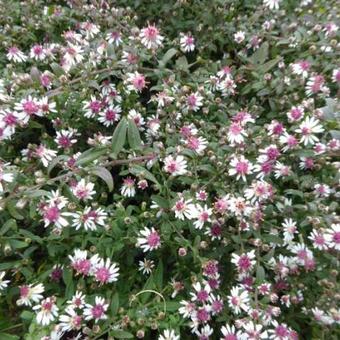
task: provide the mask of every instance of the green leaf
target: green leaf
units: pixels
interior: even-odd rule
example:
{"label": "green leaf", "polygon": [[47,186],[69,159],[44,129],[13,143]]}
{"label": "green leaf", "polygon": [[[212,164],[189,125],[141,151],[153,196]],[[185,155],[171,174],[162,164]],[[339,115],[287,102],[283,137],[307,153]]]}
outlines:
{"label": "green leaf", "polygon": [[19,338],[19,336],[14,335],[6,333],[2,333],[1,331],[0,335],[0,339],[3,340],[18,340]]}
{"label": "green leaf", "polygon": [[128,121],[128,142],[130,146],[133,150],[140,149],[142,144],[139,131],[134,121],[130,119]]}
{"label": "green leaf", "polygon": [[54,167],[58,165],[61,160],[64,161],[68,159],[69,157],[65,155],[60,155],[52,159],[51,163],[50,161],[48,168],[47,169],[48,176],[49,175],[51,171],[52,171]]}
{"label": "green leaf", "polygon": [[116,315],[118,311],[119,305],[119,296],[118,292],[116,292],[113,297],[112,299],[111,306],[111,312],[112,316]]}
{"label": "green leaf", "polygon": [[152,195],[151,198],[154,202],[156,202],[158,206],[162,208],[167,209],[169,208],[169,204],[168,200],[167,200],[164,198],[160,196],[156,195]]}
{"label": "green leaf", "polygon": [[189,70],[189,65],[186,57],[184,56],[182,56],[176,60],[176,65],[177,69],[181,70],[182,71],[188,72]]}
{"label": "green leaf", "polygon": [[90,173],[95,175],[99,177],[104,180],[108,187],[110,192],[113,190],[114,186],[114,184],[113,179],[111,174],[106,168],[102,167],[96,167],[89,170]]}
{"label": "green leaf", "polygon": [[126,140],[126,135],[128,124],[126,118],[122,118],[121,120],[115,129],[112,139],[112,152],[116,155],[122,150]]}
{"label": "green leaf", "polygon": [[134,335],[132,333],[125,331],[117,329],[115,330],[111,330],[109,334],[114,337],[118,339],[130,339],[134,338]]}
{"label": "green leaf", "polygon": [[253,53],[253,55],[249,58],[247,59],[253,64],[263,64],[268,57],[269,48],[269,44],[266,42],[264,42],[257,51]]}
{"label": "green leaf", "polygon": [[10,242],[9,243],[13,249],[19,249],[24,248],[28,246],[28,243],[27,243],[23,241],[12,239],[8,241]]}
{"label": "green leaf", "polygon": [[11,229],[16,230],[17,228],[17,224],[15,219],[11,219],[7,221],[3,224],[3,225],[0,230],[0,235],[4,235]]}
{"label": "green leaf", "polygon": [[7,201],[6,206],[7,209],[10,215],[14,218],[18,220],[23,220],[24,218],[18,211],[15,205],[15,202],[13,201]]}
{"label": "green leaf", "polygon": [[131,166],[130,171],[130,172],[136,176],[140,176],[145,178],[160,186],[160,184],[152,173],[143,167],[135,164]]}
{"label": "green leaf", "polygon": [[82,165],[87,164],[93,161],[98,159],[101,156],[105,155],[107,151],[107,148],[105,147],[98,147],[96,148],[92,148],[86,151],[80,155],[76,162],[76,165]]}
{"label": "green leaf", "polygon": [[256,279],[258,283],[260,283],[264,281],[265,277],[265,271],[263,267],[262,266],[258,266],[256,272]]}
{"label": "green leaf", "polygon": [[154,273],[154,280],[157,287],[158,288],[161,290],[163,286],[163,265],[162,261],[160,261],[157,268]]}
{"label": "green leaf", "polygon": [[178,50],[174,48],[170,48],[164,55],[162,59],[159,63],[160,68],[161,67],[164,67],[168,62],[169,61],[178,53]]}
{"label": "green leaf", "polygon": [[265,73],[271,70],[281,59],[281,57],[278,57],[274,59],[269,61],[261,66],[259,68],[260,71],[264,73]]}

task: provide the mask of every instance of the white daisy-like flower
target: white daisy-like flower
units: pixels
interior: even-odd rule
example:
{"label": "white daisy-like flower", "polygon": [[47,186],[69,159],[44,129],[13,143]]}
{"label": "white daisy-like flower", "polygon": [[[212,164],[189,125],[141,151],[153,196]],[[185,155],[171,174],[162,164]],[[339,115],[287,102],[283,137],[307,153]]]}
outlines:
{"label": "white daisy-like flower", "polygon": [[251,162],[250,162],[242,155],[240,156],[234,156],[230,162],[231,169],[230,167],[229,171],[229,175],[231,176],[235,176],[236,174],[236,178],[238,181],[241,177],[245,182],[246,180],[246,175],[248,175],[252,173],[253,166]]}
{"label": "white daisy-like flower", "polygon": [[20,294],[20,298],[16,301],[17,305],[21,306],[22,305],[30,306],[32,305],[32,301],[36,303],[37,303],[43,298],[42,293],[44,292],[44,288],[43,284],[39,283],[40,284],[34,285],[32,284],[20,286],[19,288]]}
{"label": "white daisy-like flower", "polygon": [[176,176],[183,175],[187,173],[187,163],[184,157],[180,155],[179,155],[175,157],[171,155],[168,155],[164,160],[164,169],[168,174],[169,172],[172,176]]}
{"label": "white daisy-like flower", "polygon": [[82,322],[83,320],[82,316],[77,313],[74,309],[73,307],[69,306],[65,309],[65,314],[59,316],[59,327],[60,325],[62,331],[64,332],[68,332],[74,330],[80,330],[82,326]]}
{"label": "white daisy-like flower", "polygon": [[228,297],[228,302],[229,306],[235,314],[239,314],[243,311],[248,311],[249,307],[249,296],[248,292],[244,290],[242,292],[239,287],[236,286],[231,289],[230,295]]}
{"label": "white daisy-like flower", "polygon": [[27,56],[17,47],[15,46],[13,46],[9,48],[6,55],[9,61],[13,61],[17,63],[25,62],[27,60]]}
{"label": "white daisy-like flower", "polygon": [[6,274],[6,272],[4,271],[0,271],[0,291],[6,289],[4,288],[8,288],[7,287],[10,282],[10,280],[5,280],[3,279]]}
{"label": "white daisy-like flower", "polygon": [[155,265],[153,260],[149,260],[145,258],[144,259],[143,261],[139,261],[139,266],[138,270],[142,272],[144,274],[151,274],[152,271]]}
{"label": "white daisy-like flower", "polygon": [[96,192],[94,189],[94,183],[88,182],[85,181],[85,179],[81,179],[75,186],[71,188],[72,193],[79,199],[82,200],[92,200],[94,194],[95,196]]}
{"label": "white daisy-like flower", "polygon": [[142,29],[140,33],[140,36],[141,42],[146,48],[151,49],[156,49],[160,46],[162,45],[162,41],[164,40],[164,37],[160,35],[159,29],[154,25],[150,25],[147,27]]}
{"label": "white daisy-like flower", "polygon": [[43,325],[41,326],[46,326],[48,325],[55,320],[58,316],[58,311],[59,309],[55,303],[57,299],[53,296],[42,300],[40,304],[33,307],[33,310],[35,310],[37,314],[36,317],[37,323]]}
{"label": "white daisy-like flower", "polygon": [[85,320],[92,320],[96,323],[100,320],[105,320],[109,317],[104,313],[107,311],[109,304],[106,303],[104,298],[96,296],[95,299],[95,303],[94,305],[88,304],[86,304],[83,314],[85,318]]}
{"label": "white daisy-like flower", "polygon": [[137,246],[141,248],[144,252],[151,251],[157,249],[161,246],[161,241],[159,233],[152,227],[151,229],[146,227],[144,229],[139,232],[139,236],[137,239]]}
{"label": "white daisy-like flower", "polygon": [[307,117],[300,125],[298,129],[295,130],[295,132],[301,134],[301,137],[300,142],[306,145],[310,144],[314,145],[315,143],[319,141],[319,138],[315,136],[315,134],[324,132],[324,129],[319,120],[313,117]]}
{"label": "white daisy-like flower", "polygon": [[185,34],[181,33],[180,36],[180,42],[181,50],[184,52],[190,52],[194,51],[195,47],[195,39],[189,34]]}
{"label": "white daisy-like flower", "polygon": [[191,199],[187,200],[183,199],[185,198],[180,198],[175,204],[172,208],[172,212],[173,210],[175,213],[175,217],[181,220],[184,220],[185,218],[190,219],[194,218],[193,217],[193,212],[195,209],[195,208],[194,204],[190,203],[193,201]]}
{"label": "white daisy-like flower", "polygon": [[135,180],[130,177],[126,177],[128,178],[123,179],[123,184],[120,191],[121,191],[121,194],[126,197],[134,197],[136,193],[135,182]]}
{"label": "white daisy-like flower", "polygon": [[279,5],[281,1],[282,0],[263,0],[263,2],[264,6],[269,8],[271,10],[277,10],[279,9]]}
{"label": "white daisy-like flower", "polygon": [[239,31],[235,33],[234,36],[234,41],[238,43],[239,44],[243,42],[245,38],[245,32],[241,31]]}
{"label": "white daisy-like flower", "polygon": [[191,215],[193,219],[195,219],[197,220],[193,223],[195,228],[198,229],[202,229],[202,228],[206,222],[211,222],[210,216],[212,215],[212,209],[210,208],[206,205],[205,204],[203,208],[201,205],[197,204],[195,206],[194,204],[194,209],[191,210]]}
{"label": "white daisy-like flower", "polygon": [[176,334],[174,330],[167,329],[165,330],[164,330],[163,334],[161,334],[158,338],[158,340],[179,340],[180,338],[180,336]]}
{"label": "white daisy-like flower", "polygon": [[10,164],[8,163],[0,163],[0,195],[4,190],[3,182],[9,183],[13,182],[14,178],[14,173],[6,170],[4,169],[9,169]]}

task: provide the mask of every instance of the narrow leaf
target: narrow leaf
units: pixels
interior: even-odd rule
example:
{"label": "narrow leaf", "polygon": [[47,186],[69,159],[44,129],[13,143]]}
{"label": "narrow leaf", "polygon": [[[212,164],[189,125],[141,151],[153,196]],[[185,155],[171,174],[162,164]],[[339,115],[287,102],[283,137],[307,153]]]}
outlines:
{"label": "narrow leaf", "polygon": [[122,118],[118,125],[117,126],[113,134],[112,141],[112,149],[113,153],[117,155],[123,148],[124,144],[125,144],[126,138],[127,126],[128,126],[127,122],[125,118]]}
{"label": "narrow leaf", "polygon": [[114,184],[113,179],[111,174],[106,168],[102,167],[97,167],[90,169],[90,173],[95,175],[99,177],[105,181],[108,187],[110,192],[113,190]]}
{"label": "narrow leaf", "polygon": [[129,119],[128,122],[128,142],[131,148],[135,150],[136,149],[140,149],[141,147],[141,140],[139,131],[134,121]]}

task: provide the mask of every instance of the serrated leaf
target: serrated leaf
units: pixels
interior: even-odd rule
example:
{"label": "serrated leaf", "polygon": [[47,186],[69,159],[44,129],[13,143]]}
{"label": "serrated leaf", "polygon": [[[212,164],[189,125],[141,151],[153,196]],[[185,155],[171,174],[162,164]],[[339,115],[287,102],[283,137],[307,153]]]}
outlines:
{"label": "serrated leaf", "polygon": [[113,134],[112,141],[112,152],[116,155],[122,150],[126,140],[126,135],[128,124],[126,119],[124,118],[123,117],[115,129]]}
{"label": "serrated leaf", "polygon": [[133,150],[140,149],[142,141],[141,143],[140,133],[138,129],[138,128],[133,120],[129,119],[128,122],[128,132],[127,134],[128,138],[128,142],[130,146]]}
{"label": "serrated leaf", "polygon": [[111,174],[106,168],[102,167],[97,167],[90,169],[88,172],[99,177],[104,180],[108,187],[110,192],[113,190],[114,186],[113,178]]}

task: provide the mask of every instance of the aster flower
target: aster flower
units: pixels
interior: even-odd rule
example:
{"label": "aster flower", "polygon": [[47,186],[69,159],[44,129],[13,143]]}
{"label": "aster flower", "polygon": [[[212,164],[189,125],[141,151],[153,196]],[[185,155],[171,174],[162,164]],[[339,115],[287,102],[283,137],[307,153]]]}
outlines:
{"label": "aster flower", "polygon": [[184,157],[180,155],[176,156],[176,157],[169,155],[164,160],[164,170],[168,173],[169,173],[173,176],[177,176],[186,174],[187,172],[187,163]]}
{"label": "aster flower", "polygon": [[85,305],[85,298],[86,296],[80,291],[76,291],[76,293],[72,296],[71,300],[68,300],[67,303],[70,308],[74,309],[79,308],[77,309],[82,309]]}
{"label": "aster flower", "polygon": [[238,255],[234,253],[232,255],[231,264],[232,262],[236,266],[239,273],[243,273],[251,271],[256,263],[255,258],[255,250],[250,250],[252,251],[239,255]]}
{"label": "aster flower", "polygon": [[40,284],[34,285],[32,284],[20,286],[19,288],[20,294],[20,298],[16,301],[17,305],[21,306],[22,305],[31,306],[33,302],[37,303],[44,297],[41,295],[44,291],[44,287],[43,284],[39,283]]}
{"label": "aster flower", "polygon": [[55,320],[58,316],[58,311],[59,309],[55,303],[57,299],[53,296],[45,299],[40,302],[40,304],[33,307],[33,310],[35,310],[37,314],[36,317],[37,323],[43,325],[41,326],[46,326],[48,325]]}
{"label": "aster flower", "polygon": [[160,46],[162,45],[162,41],[164,40],[164,37],[160,35],[160,33],[158,29],[155,25],[148,25],[148,27],[143,28],[141,31],[140,36],[141,42],[146,48],[151,49],[156,49]]}
{"label": "aster flower", "polygon": [[145,76],[136,71],[136,72],[127,74],[126,85],[127,83],[127,88],[129,91],[140,92],[146,87],[146,83]]}
{"label": "aster flower", "polygon": [[12,62],[18,63],[25,62],[27,58],[27,57],[18,47],[14,46],[11,46],[7,51],[7,55],[6,55],[9,61],[14,61]]}
{"label": "aster flower", "polygon": [[142,272],[144,274],[151,274],[152,271],[155,265],[153,260],[149,260],[145,258],[144,259],[143,261],[139,261],[139,266],[138,270]]}
{"label": "aster flower", "polygon": [[47,148],[45,145],[41,144],[36,148],[34,152],[34,156],[40,159],[44,167],[48,167],[53,158],[57,156],[57,152],[54,150]]}
{"label": "aster flower", "polygon": [[328,237],[325,236],[323,232],[313,229],[311,233],[308,237],[312,242],[313,243],[313,247],[320,250],[327,250],[328,248],[328,243],[327,238],[329,239],[329,235]]}
{"label": "aster flower", "polygon": [[84,201],[88,200],[92,200],[94,194],[95,196],[96,192],[94,189],[94,183],[88,182],[85,181],[85,179],[81,179],[76,185],[71,188],[71,190],[74,196],[78,198],[80,200],[84,200]]}
{"label": "aster flower", "polygon": [[263,2],[264,6],[269,8],[271,10],[277,10],[279,9],[279,5],[281,1],[282,0],[263,0]]}
{"label": "aster flower", "polygon": [[249,321],[242,327],[244,328],[247,339],[252,340],[268,339],[268,334],[266,330],[263,330],[263,325],[259,324],[255,324],[253,321]]}
{"label": "aster flower", "polygon": [[92,118],[99,114],[102,108],[102,102],[96,99],[96,97],[92,96],[91,95],[91,100],[82,102],[84,104],[83,108],[85,111],[85,112],[84,116],[88,118]]}
{"label": "aster flower", "polygon": [[0,195],[4,190],[3,182],[9,183],[13,182],[14,178],[14,173],[10,171],[9,166],[11,165],[8,163],[1,163],[0,161]]}
{"label": "aster flower", "polygon": [[175,213],[175,217],[181,220],[184,220],[185,218],[190,219],[194,218],[193,217],[193,212],[195,209],[195,208],[194,204],[190,203],[192,202],[191,198],[190,200],[185,200],[184,198],[180,198],[175,204],[172,208],[172,209]]}
{"label": "aster flower", "polygon": [[136,111],[135,109],[131,109],[130,111],[129,109],[128,118],[130,119],[134,122],[139,129],[141,129],[142,126],[145,125],[145,121],[140,112]]}
{"label": "aster flower", "polygon": [[210,216],[212,215],[212,209],[207,207],[207,205],[203,205],[205,206],[203,207],[198,204],[197,203],[191,211],[191,217],[196,220],[193,224],[196,229],[202,229],[203,225],[208,222],[211,222]]}
{"label": "aster flower", "polygon": [[180,338],[180,336],[176,335],[175,331],[170,329],[165,329],[167,330],[164,330],[163,334],[158,337],[158,340],[179,340]]}
{"label": "aster flower", "polygon": [[247,137],[247,134],[243,127],[239,123],[235,122],[229,126],[229,127],[227,135],[227,138],[231,145],[232,146],[236,145],[234,144],[239,144],[244,142],[244,138]]}
{"label": "aster flower", "polygon": [[63,332],[69,332],[73,330],[80,330],[82,326],[82,320],[83,322],[82,316],[77,313],[71,306],[69,306],[64,310],[65,314],[60,315],[59,318],[60,323],[59,324],[60,327]]}
{"label": "aster flower", "polygon": [[35,60],[40,61],[44,60],[46,57],[45,51],[42,45],[36,44],[31,48],[30,53],[30,57]]}
{"label": "aster flower", "polygon": [[180,43],[181,49],[184,53],[186,52],[190,52],[194,51],[195,47],[195,39],[189,34],[185,34],[181,33],[180,36]]}
{"label": "aster flower", "polygon": [[99,112],[98,121],[102,123],[104,126],[108,127],[112,125],[120,119],[120,116],[121,110],[120,106],[109,106],[104,110]]}
{"label": "aster flower", "polygon": [[161,242],[159,233],[152,227],[151,229],[146,227],[144,229],[139,232],[139,236],[137,239],[137,246],[141,248],[144,252],[151,251],[157,249],[161,246]]}
{"label": "aster flower", "polygon": [[96,323],[101,320],[105,320],[109,317],[104,313],[107,311],[109,305],[106,303],[104,298],[96,296],[94,305],[88,304],[87,303],[85,307],[83,313],[85,320],[92,320]]}
{"label": "aster flower", "polygon": [[290,242],[294,239],[294,234],[296,234],[298,232],[296,224],[296,221],[294,221],[291,219],[284,219],[284,221],[282,224],[283,229],[284,241],[286,244]]}
{"label": "aster flower", "polygon": [[55,139],[54,139],[58,146],[58,148],[62,148],[66,149],[72,147],[72,145],[76,143],[78,141],[74,137],[77,132],[77,130],[73,129],[71,129],[67,130],[63,129],[61,130],[56,132],[56,136]]}
{"label": "aster flower", "polygon": [[231,289],[230,295],[228,297],[228,304],[229,306],[235,314],[239,314],[243,311],[248,311],[249,307],[249,295],[247,291],[240,291],[239,287],[236,286]]}
{"label": "aster flower", "polygon": [[25,124],[27,124],[27,123],[31,117],[35,115],[38,116],[43,116],[43,112],[41,110],[40,105],[40,101],[37,99],[29,95],[27,98],[21,100],[20,103],[16,103],[15,106],[15,110],[18,111],[20,120],[21,121]]}
{"label": "aster flower", "polygon": [[110,44],[113,44],[118,47],[119,46],[121,45],[123,41],[122,38],[121,33],[118,31],[112,31],[114,32],[109,32],[106,36],[106,38]]}
{"label": "aster flower", "polygon": [[6,274],[6,272],[2,271],[0,271],[0,292],[6,288],[7,288],[8,284],[9,282],[10,284],[10,280],[5,280],[3,279]]}
{"label": "aster flower", "polygon": [[[113,262],[111,265],[111,261],[108,257],[105,262],[104,258],[99,260],[99,261],[94,264],[91,270],[93,272],[94,280],[98,282],[102,285],[103,284],[114,282],[118,280],[119,272],[119,268],[117,264]],[[92,258],[91,261],[92,263]]]}
{"label": "aster flower", "polygon": [[320,123],[318,119],[316,119],[313,117],[307,117],[300,125],[298,129],[295,130],[295,132],[301,134],[301,137],[300,142],[304,144],[305,145],[311,144],[315,144],[315,142],[319,141],[319,138],[315,136],[315,134],[324,132],[324,129]]}
{"label": "aster flower", "polygon": [[71,262],[71,266],[77,273],[78,274],[85,275],[85,276],[89,275],[92,268],[91,260],[87,259],[88,254],[86,250],[83,251],[79,249],[75,249],[74,252],[74,256],[70,255],[68,256]]}
{"label": "aster flower", "polygon": [[128,178],[123,179],[123,184],[121,188],[121,194],[126,197],[134,197],[136,193],[135,186],[135,180],[130,177],[126,177]]}
{"label": "aster flower", "polygon": [[239,31],[235,33],[234,36],[234,41],[239,44],[243,42],[245,38],[245,32],[241,31]]}
{"label": "aster flower", "polygon": [[305,60],[302,60],[292,64],[291,66],[293,73],[297,75],[301,75],[303,79],[307,78],[308,77],[308,73],[311,66],[310,62],[309,62]]}
{"label": "aster flower", "polygon": [[336,249],[334,250],[340,251],[340,224],[332,224],[330,228],[326,229],[325,236],[327,243],[328,247],[331,248]]}
{"label": "aster flower", "polygon": [[203,106],[202,100],[203,102],[203,97],[197,92],[189,94],[186,98],[186,104],[185,106],[187,110],[190,110],[196,112]]}
{"label": "aster flower", "polygon": [[241,330],[236,330],[234,325],[229,326],[231,325],[225,324],[227,325],[223,326],[222,325],[221,332],[223,336],[220,340],[239,340],[243,339],[244,335],[243,335]]}
{"label": "aster flower", "polygon": [[243,155],[239,156],[234,155],[230,163],[231,168],[229,170],[229,176],[235,176],[236,174],[236,178],[238,181],[241,177],[245,182],[246,180],[246,175],[248,175],[252,173],[253,166]]}

